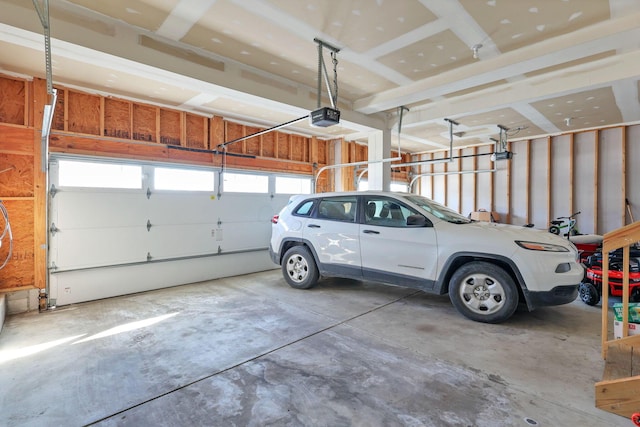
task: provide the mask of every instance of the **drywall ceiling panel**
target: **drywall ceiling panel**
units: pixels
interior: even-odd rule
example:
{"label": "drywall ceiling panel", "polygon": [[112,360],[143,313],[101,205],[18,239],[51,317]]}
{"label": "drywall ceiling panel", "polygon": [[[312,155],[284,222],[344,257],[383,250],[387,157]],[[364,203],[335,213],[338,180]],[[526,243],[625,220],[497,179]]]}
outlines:
{"label": "drywall ceiling panel", "polygon": [[550,38],[569,33],[610,18],[610,7],[608,1],[595,0],[583,1],[545,1],[527,0],[515,1],[493,0],[486,1],[470,0],[458,0],[464,8],[482,28],[499,50],[504,53],[513,50]]}
{"label": "drywall ceiling panel", "polygon": [[[228,1],[219,1],[188,31],[181,41],[188,44],[251,66],[305,85],[309,87],[317,87],[318,50],[313,38],[303,39],[290,32],[287,28],[264,18]],[[396,87],[393,83],[362,66],[343,60],[338,52],[337,63],[339,95],[352,100]],[[333,85],[333,65],[329,51],[324,49],[324,60]],[[260,33],[259,41],[254,37]],[[324,81],[322,90],[326,92]],[[229,15],[235,18],[229,20]]]}
{"label": "drywall ceiling panel", "polygon": [[[496,138],[500,134],[497,125],[501,125],[509,129],[509,138],[522,138],[531,135],[539,135],[545,133],[542,129],[532,125],[525,117],[512,108],[505,108],[503,109],[495,110],[482,113],[467,115],[456,119],[459,123],[472,129],[479,127],[494,127],[488,136]],[[526,124],[526,128],[518,130],[518,128]]]}
{"label": "drywall ceiling panel", "polygon": [[[531,106],[538,111],[557,127],[562,130],[570,131],[581,128],[588,128],[601,127],[622,122],[622,116],[620,111],[616,104],[615,96],[611,87],[603,87],[603,88],[591,90],[554,98],[550,98],[532,103]],[[576,108],[566,108],[572,105],[576,105]],[[570,120],[568,125],[566,121],[568,117]]]}
{"label": "drywall ceiling panel", "polygon": [[309,1],[289,0],[269,0],[268,2],[279,8],[286,10],[288,14],[318,30],[318,34],[325,34],[347,46],[352,50],[362,53],[377,47],[381,44],[414,30],[435,20],[435,15],[417,0],[400,2],[394,1],[375,1],[368,0],[334,1],[313,0]]}
{"label": "drywall ceiling panel", "polygon": [[84,0],[67,0],[71,3],[84,7],[130,24],[136,26],[152,31],[157,31],[180,1],[178,0],[112,0],[106,1]]}
{"label": "drywall ceiling panel", "polygon": [[379,62],[413,80],[419,80],[445,72],[474,62],[468,46],[463,42],[451,31],[447,30],[393,51],[379,58]]}

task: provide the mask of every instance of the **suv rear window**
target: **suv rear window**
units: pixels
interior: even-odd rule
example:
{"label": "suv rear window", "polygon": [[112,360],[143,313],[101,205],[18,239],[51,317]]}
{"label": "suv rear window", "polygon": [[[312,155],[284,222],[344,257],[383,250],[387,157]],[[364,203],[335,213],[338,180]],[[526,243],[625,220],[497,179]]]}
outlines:
{"label": "suv rear window", "polygon": [[317,218],[322,219],[350,222],[355,222],[357,202],[356,197],[346,197],[342,196],[340,197],[335,197],[323,199],[320,202],[318,208]]}
{"label": "suv rear window", "polygon": [[303,203],[294,210],[293,214],[299,216],[310,216],[314,204],[314,200],[309,200]]}

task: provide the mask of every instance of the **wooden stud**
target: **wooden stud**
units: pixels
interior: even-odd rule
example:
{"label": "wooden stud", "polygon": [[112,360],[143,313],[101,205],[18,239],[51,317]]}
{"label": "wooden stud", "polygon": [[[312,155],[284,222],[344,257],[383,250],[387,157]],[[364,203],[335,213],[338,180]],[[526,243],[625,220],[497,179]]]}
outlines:
{"label": "wooden stud", "polygon": [[[478,197],[477,178],[477,174],[473,172],[472,176],[473,186],[473,212],[477,211],[478,207]],[[473,170],[476,171],[478,170],[478,156],[477,158],[478,149],[476,145],[473,148]]]}
{"label": "wooden stud", "polygon": [[99,116],[99,136],[104,136],[105,134],[105,98],[102,96],[100,96],[100,103],[99,107],[100,111]]}
{"label": "wooden stud", "polygon": [[552,159],[551,150],[552,152],[551,138],[549,135],[547,138],[547,220],[546,224],[549,224],[552,219],[552,199],[551,195],[552,187]]}
{"label": "wooden stud", "polygon": [[626,225],[627,212],[626,205],[626,171],[627,167],[626,156],[627,148],[626,127],[621,127],[621,136],[622,134],[621,143],[622,158],[621,160],[622,164],[621,165],[622,180],[621,184],[622,200],[621,199],[622,207],[622,226]]}
{"label": "wooden stud", "polygon": [[[462,183],[462,175],[458,174],[458,212],[462,214],[462,204],[463,200]],[[462,149],[458,149],[458,171],[460,172],[462,169],[462,160],[461,156],[463,151]],[[471,174],[474,175],[476,174]]]}
{"label": "wooden stud", "polygon": [[[494,173],[489,173],[490,198],[490,212],[496,211],[495,210],[495,188],[494,177]],[[496,164],[494,161],[493,168],[491,169],[495,168]],[[491,215],[493,215],[492,212]]]}
{"label": "wooden stud", "polygon": [[[431,198],[435,200],[435,187],[433,175],[434,169],[433,161],[429,165],[429,171],[431,174],[430,178],[431,194]],[[429,157],[430,155],[430,160],[434,160],[434,154],[430,152]]]}
{"label": "wooden stud", "polygon": [[[511,224],[511,204],[512,204],[511,200],[512,184],[511,180],[512,170],[512,161],[510,160],[507,164],[507,168],[506,175],[507,173],[506,181],[507,179],[506,188],[507,193],[506,196],[506,204],[507,208],[506,219],[506,223]],[[512,144],[509,140],[507,143],[507,150],[511,152],[512,150]]]}
{"label": "wooden stud", "polygon": [[25,97],[24,102],[24,122],[23,122],[25,126],[29,126],[31,122],[30,121],[31,114],[30,113],[33,109],[30,103],[31,91],[31,85],[28,81],[24,81],[24,93]]}
{"label": "wooden stud", "polygon": [[575,190],[574,186],[575,176],[574,164],[575,146],[575,133],[571,133],[569,143],[569,181],[569,212],[572,213],[574,212],[574,194]]}
{"label": "wooden stud", "polygon": [[155,141],[159,143],[161,142],[161,111],[160,107],[156,107],[155,131],[156,136]]}
{"label": "wooden stud", "polygon": [[[46,171],[47,165],[42,165],[42,157],[41,132],[36,131],[33,138],[34,150],[33,166],[34,180],[34,186],[33,190],[34,200],[33,204],[34,242],[34,284],[37,288],[42,289],[46,288],[47,278],[47,229],[46,206],[47,202]],[[34,101],[34,119],[36,130],[42,128],[42,123],[44,115],[44,106],[49,103],[46,81],[41,79],[34,79],[34,89],[33,93]]]}
{"label": "wooden stud", "polygon": [[[64,124],[63,128],[65,132],[69,132],[69,90],[65,90],[64,93]],[[34,111],[34,121],[36,115]],[[34,123],[34,127],[38,125]]]}
{"label": "wooden stud", "polygon": [[[444,172],[445,174],[443,175],[444,181],[444,190],[443,188],[444,194],[444,205],[447,206],[448,204],[448,176],[450,175],[447,175],[448,169],[448,162],[444,162]],[[449,153],[447,156],[452,155],[452,153],[446,152]]]}
{"label": "wooden stud", "polygon": [[527,156],[526,173],[526,224],[531,222],[530,218],[531,214],[531,140],[526,140],[526,154]]}
{"label": "wooden stud", "polygon": [[599,143],[600,135],[598,130],[595,130],[594,133],[594,184],[593,192],[594,198],[593,213],[594,233],[597,234],[599,229],[598,222],[598,208],[599,178]]}
{"label": "wooden stud", "polygon": [[129,135],[129,139],[133,141],[134,127],[134,119],[133,111],[134,107],[133,106],[133,102],[128,101],[129,107],[129,128],[130,130]]}

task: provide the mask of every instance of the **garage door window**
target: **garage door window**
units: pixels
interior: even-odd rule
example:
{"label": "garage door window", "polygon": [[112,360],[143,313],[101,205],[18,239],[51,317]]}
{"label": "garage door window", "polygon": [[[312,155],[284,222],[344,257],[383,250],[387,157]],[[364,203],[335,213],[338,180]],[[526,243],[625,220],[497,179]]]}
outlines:
{"label": "garage door window", "polygon": [[159,190],[196,191],[214,191],[214,173],[210,171],[170,168],[164,168],[156,167],[154,170],[154,189]]}
{"label": "garage door window", "polygon": [[311,179],[307,178],[287,177],[277,176],[275,179],[275,189],[277,194],[311,194]]}
{"label": "garage door window", "polygon": [[223,191],[226,192],[253,193],[268,193],[269,187],[269,177],[265,175],[244,174],[230,173],[224,172],[224,178]]}
{"label": "garage door window", "polygon": [[133,189],[142,189],[142,166],[108,163],[64,160],[59,160],[59,179],[58,183],[60,186],[75,187],[104,188]]}

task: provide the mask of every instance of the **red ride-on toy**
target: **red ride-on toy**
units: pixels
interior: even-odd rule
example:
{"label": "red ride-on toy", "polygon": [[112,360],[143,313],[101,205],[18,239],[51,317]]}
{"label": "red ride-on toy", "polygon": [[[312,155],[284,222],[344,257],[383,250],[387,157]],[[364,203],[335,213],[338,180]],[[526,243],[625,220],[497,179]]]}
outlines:
{"label": "red ride-on toy", "polygon": [[[585,278],[579,287],[579,295],[581,300],[588,305],[595,305],[600,301],[602,292],[602,252],[599,251],[588,257],[584,263],[587,268]],[[623,271],[623,261],[622,248],[609,253],[609,267],[608,282],[610,295],[617,296],[622,296]],[[629,280],[630,300],[634,302],[640,302],[640,248],[634,246],[630,249],[629,270]]]}

